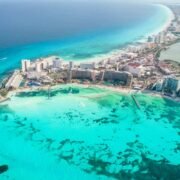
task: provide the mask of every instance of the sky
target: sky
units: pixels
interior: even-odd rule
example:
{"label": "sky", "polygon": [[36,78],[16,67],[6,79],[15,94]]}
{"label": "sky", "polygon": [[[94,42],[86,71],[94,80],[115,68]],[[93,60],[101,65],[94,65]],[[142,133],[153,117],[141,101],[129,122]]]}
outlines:
{"label": "sky", "polygon": [[[122,2],[127,2],[127,0],[4,0],[0,0],[0,2],[8,2],[6,1],[11,2],[30,2],[28,1],[37,2],[43,2],[43,1],[47,2],[51,2],[56,1],[54,2],[63,1],[70,1],[74,2],[79,1],[96,1],[94,2],[98,1],[102,1],[100,2],[107,1],[111,1],[109,2],[113,1]],[[155,2],[170,3],[180,3],[180,0],[128,0],[130,2],[137,2],[137,3],[141,2],[145,3],[146,2]]]}
{"label": "sky", "polygon": [[13,2],[11,3],[16,2],[51,2],[49,3],[54,2],[63,2],[61,1],[69,2],[67,1],[72,2],[92,2],[92,1],[96,2],[100,1],[101,2],[113,2],[111,1],[120,2],[128,2],[132,3],[130,2],[135,3],[168,3],[166,4],[176,3],[180,4],[180,0],[0,0],[0,4],[2,2],[9,2],[7,3],[11,2],[9,3]]}

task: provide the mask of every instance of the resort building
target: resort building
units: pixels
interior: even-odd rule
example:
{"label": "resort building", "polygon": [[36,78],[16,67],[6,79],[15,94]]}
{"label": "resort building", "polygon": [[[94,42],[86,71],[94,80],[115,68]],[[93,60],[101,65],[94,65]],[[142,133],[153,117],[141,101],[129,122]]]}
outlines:
{"label": "resort building", "polygon": [[40,73],[38,73],[35,71],[29,71],[31,72],[27,72],[26,77],[28,80],[38,80],[40,77]]}
{"label": "resort building", "polygon": [[97,68],[97,66],[95,62],[91,62],[93,63],[80,63],[80,68],[83,69],[93,69]]}
{"label": "resort building", "polygon": [[98,74],[98,72],[94,70],[90,70],[78,69],[73,69],[72,72],[72,79],[87,79],[93,81],[97,80],[96,79],[96,75]]}
{"label": "resort building", "polygon": [[51,57],[39,59],[35,62],[35,68],[36,72],[40,72],[39,73],[52,67],[53,67],[53,63],[56,59],[56,57],[52,56],[54,57]]}
{"label": "resort building", "polygon": [[165,80],[161,79],[157,79],[159,80],[153,85],[151,89],[156,91],[161,92],[163,88],[163,81]]}
{"label": "resort building", "polygon": [[53,62],[53,68],[57,69],[62,68],[62,61],[59,59],[54,59]]}
{"label": "resort building", "polygon": [[69,64],[69,70],[73,69],[74,67],[74,62],[70,61]]}
{"label": "resort building", "polygon": [[31,65],[31,64],[30,60],[26,59],[25,59],[21,61],[22,68],[22,72],[26,72],[30,69]]}
{"label": "resort building", "polygon": [[133,75],[128,72],[120,71],[106,70],[104,73],[104,75],[103,80],[108,81],[118,82],[123,85],[130,86],[133,78],[132,76]]}
{"label": "resort building", "polygon": [[44,64],[42,62],[38,61],[36,63],[36,72],[40,73],[40,71],[41,73],[43,69],[44,71]]}
{"label": "resort building", "polygon": [[53,60],[56,58],[54,56],[52,57],[38,59],[34,62],[29,61],[31,60],[22,60],[22,72],[34,71],[35,69],[35,71],[40,73],[41,72],[49,68],[50,66],[51,68],[53,64]]}
{"label": "resort building", "polygon": [[168,77],[164,79],[163,86],[163,92],[176,96],[176,95],[180,90],[180,79],[173,77]]}
{"label": "resort building", "polygon": [[41,72],[41,73],[34,71],[29,71],[28,73],[27,71],[26,78],[29,80],[38,80],[41,78],[39,77],[46,76],[47,76],[47,73],[45,72]]}
{"label": "resort building", "polygon": [[50,67],[54,66],[53,65],[53,60],[55,60],[59,58],[60,57],[53,56],[49,56],[51,57],[43,58],[43,60],[47,62],[47,66]]}
{"label": "resort building", "polygon": [[136,62],[131,62],[133,63],[129,63],[129,64],[125,66],[125,70],[129,72],[135,77],[140,77],[143,73],[144,69],[142,65],[140,63]]}
{"label": "resort building", "polygon": [[155,38],[155,43],[160,44],[162,44],[166,42],[166,31],[162,31],[164,32],[160,32]]}

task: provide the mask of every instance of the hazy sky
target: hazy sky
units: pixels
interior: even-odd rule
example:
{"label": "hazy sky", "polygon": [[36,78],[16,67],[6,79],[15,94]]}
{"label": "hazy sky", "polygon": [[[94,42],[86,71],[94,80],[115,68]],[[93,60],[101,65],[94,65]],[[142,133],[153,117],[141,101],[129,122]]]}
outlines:
{"label": "hazy sky", "polygon": [[93,1],[98,2],[96,1],[105,2],[113,2],[111,1],[120,2],[128,2],[139,3],[143,2],[141,3],[180,3],[180,0],[0,0],[0,2],[54,2],[63,1],[68,2],[66,1],[75,2],[80,2]]}
{"label": "hazy sky", "polygon": [[100,2],[107,1],[111,1],[109,2],[114,1],[125,2],[129,1],[130,2],[139,2],[137,3],[142,2],[157,2],[172,3],[180,3],[180,0],[0,0],[0,2],[8,2],[6,1],[11,2],[19,2],[17,1],[22,2],[26,2],[30,1],[35,2],[44,2],[42,1],[48,2],[57,1],[55,2],[62,1],[76,1],[74,2],[79,1],[96,1],[94,2],[98,1],[102,1]]}

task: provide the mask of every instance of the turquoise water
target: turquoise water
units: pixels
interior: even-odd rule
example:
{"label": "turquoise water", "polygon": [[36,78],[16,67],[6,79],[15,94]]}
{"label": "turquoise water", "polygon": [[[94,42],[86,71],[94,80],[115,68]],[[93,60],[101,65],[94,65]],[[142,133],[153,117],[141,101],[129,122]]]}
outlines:
{"label": "turquoise water", "polygon": [[[48,16],[44,14],[49,24],[49,25],[40,31],[39,29],[43,27],[45,18],[39,20],[36,10],[34,13],[36,16],[29,20],[33,13],[28,14],[30,10],[27,8],[27,16],[25,12],[24,17],[28,16],[27,21],[19,12],[23,13],[21,8],[14,5],[12,9],[9,9],[2,6],[0,17],[4,17],[6,13],[10,22],[14,17],[15,19],[12,23],[15,28],[7,26],[7,20],[2,19],[1,40],[2,38],[0,49],[0,74],[2,75],[9,70],[20,66],[21,59],[26,58],[38,58],[42,56],[57,55],[66,60],[71,60],[75,61],[95,59],[105,54],[111,53],[115,50],[119,49],[130,43],[133,43],[144,38],[149,34],[160,30],[169,20],[170,16],[172,16],[172,12],[167,7],[159,5],[140,5],[136,4],[137,8],[133,8],[136,5],[112,4],[99,5],[95,4],[83,7],[77,5],[79,9],[72,13],[66,14],[61,17],[61,13],[58,17],[47,12]],[[35,32],[39,33],[39,37],[51,27],[51,23],[54,31],[45,35],[50,38],[47,40],[42,39],[38,41],[37,34],[29,33],[31,28],[35,28]],[[11,39],[18,43],[12,46],[5,46]],[[70,20],[72,27],[66,27],[66,15]],[[36,38],[32,43],[26,43],[27,36],[31,39]],[[53,38],[49,35],[55,34],[59,34],[60,37]],[[62,35],[67,31],[73,31],[68,35]],[[54,27],[53,21],[55,21],[58,27]],[[79,13],[77,17],[73,13],[77,14],[76,11]],[[40,28],[37,23],[42,23]],[[97,8],[97,12],[95,13],[95,8]],[[17,13],[13,12],[17,9]],[[66,11],[62,9],[60,12]],[[52,16],[52,20],[48,18]],[[37,22],[33,21],[37,18]],[[24,27],[20,27],[23,23]],[[21,39],[21,43],[17,42]],[[15,16],[18,16],[17,21]],[[75,23],[72,23],[72,19]],[[61,32],[62,28],[64,32]],[[16,34],[13,37],[12,34]],[[58,18],[60,22],[58,23]]]}
{"label": "turquoise water", "polygon": [[82,88],[73,86],[76,90],[74,94],[66,92],[70,86],[57,86],[51,93],[51,98],[47,99],[47,91],[24,92],[11,97],[11,100],[0,105],[0,129],[1,135],[0,142],[1,146],[0,151],[0,164],[5,164],[9,165],[9,170],[0,176],[2,180],[39,180],[80,179],[160,179],[177,180],[180,176],[180,139],[179,135],[180,121],[180,104],[166,99],[151,96],[143,94],[136,94],[135,97],[139,102],[141,109],[137,108],[130,94],[120,94],[107,90],[89,87],[90,88]]}

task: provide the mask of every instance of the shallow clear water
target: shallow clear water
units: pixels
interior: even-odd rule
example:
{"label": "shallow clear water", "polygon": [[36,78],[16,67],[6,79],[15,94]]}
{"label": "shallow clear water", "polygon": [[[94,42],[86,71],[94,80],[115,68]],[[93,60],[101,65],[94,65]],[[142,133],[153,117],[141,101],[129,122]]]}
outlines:
{"label": "shallow clear water", "polygon": [[9,170],[5,173],[0,175],[0,179],[4,180],[8,179],[13,180],[40,180],[79,179],[161,179],[179,179],[180,175],[180,139],[179,135],[180,121],[180,104],[164,99],[143,94],[136,94],[135,97],[140,102],[141,109],[137,108],[130,94],[120,94],[107,90],[91,88],[82,88],[73,86],[76,90],[74,94],[66,92],[70,86],[57,86],[51,93],[51,99],[47,98],[47,91],[22,93],[12,97],[11,100],[0,105],[0,129],[1,135],[0,142],[1,146],[0,151],[0,164],[9,164]]}

